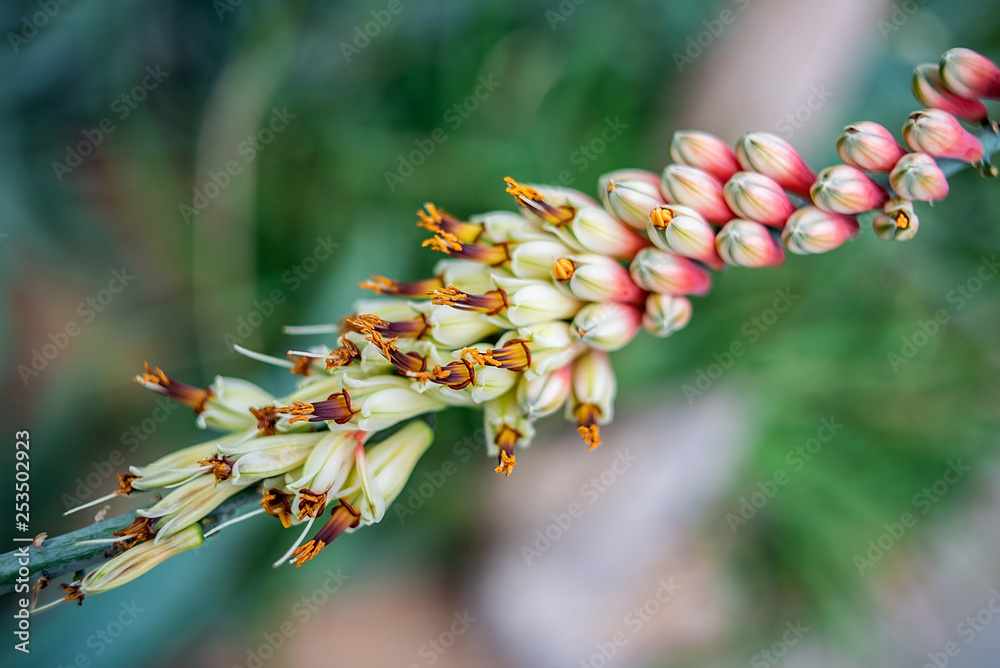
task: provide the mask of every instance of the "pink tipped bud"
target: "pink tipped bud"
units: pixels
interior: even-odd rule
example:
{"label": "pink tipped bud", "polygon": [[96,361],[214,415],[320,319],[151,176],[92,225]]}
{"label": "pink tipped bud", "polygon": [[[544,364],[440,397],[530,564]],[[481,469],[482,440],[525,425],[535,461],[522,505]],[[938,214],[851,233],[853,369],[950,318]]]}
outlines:
{"label": "pink tipped bud", "polygon": [[905,141],[914,151],[922,152],[937,158],[949,158],[971,163],[980,161],[983,156],[983,147],[980,141],[963,127],[959,121],[948,112],[937,109],[926,109],[911,114],[904,125],[903,134]]}
{"label": "pink tipped bud", "polygon": [[988,112],[984,103],[977,99],[967,99],[957,95],[944,86],[938,72],[938,66],[931,64],[921,64],[916,67],[913,74],[911,85],[914,96],[920,103],[926,107],[944,110],[962,119],[972,123],[981,123],[987,120]]}
{"label": "pink tipped bud", "polygon": [[715,232],[711,225],[695,210],[677,204],[667,204],[651,211],[647,233],[654,245],[663,250],[700,261],[713,268],[719,269],[724,266],[715,249]]}
{"label": "pink tipped bud", "polygon": [[989,59],[973,50],[965,48],[953,48],[943,54],[940,61],[939,74],[942,83],[950,90],[961,97],[973,99],[981,98],[1000,99],[1000,67]]}
{"label": "pink tipped bud", "polygon": [[887,192],[858,169],[847,165],[837,165],[823,170],[818,176],[810,191],[811,199],[817,207],[825,211],[844,214],[855,214],[879,207],[889,198]]}
{"label": "pink tipped bud", "polygon": [[651,334],[658,337],[666,337],[687,325],[691,318],[692,307],[690,302],[687,298],[653,293],[648,296],[642,320],[643,327]]}
{"label": "pink tipped bud", "polygon": [[857,220],[852,217],[824,211],[816,207],[804,207],[790,216],[782,233],[782,241],[787,249],[793,253],[802,255],[823,253],[831,251],[858,235],[859,227]]}
{"label": "pink tipped bud", "polygon": [[902,198],[892,198],[885,206],[882,213],[878,214],[873,221],[873,229],[876,235],[881,239],[887,240],[904,241],[912,239],[917,233],[919,225],[919,220],[914,212],[912,202]]}
{"label": "pink tipped bud", "polygon": [[641,303],[646,293],[633,282],[627,269],[615,259],[604,255],[574,255],[557,259],[551,267],[552,278],[578,300],[596,302],[607,301],[617,301]]}
{"label": "pink tipped bud", "polygon": [[836,142],[837,151],[844,163],[859,169],[876,172],[889,172],[895,164],[907,151],[898,144],[889,130],[874,122],[864,121],[846,126]]}
{"label": "pink tipped bud", "polygon": [[806,197],[809,193],[809,189],[815,178],[814,174],[791,145],[783,139],[773,134],[761,132],[752,132],[743,136],[736,145],[736,154],[739,162],[745,170],[757,172],[775,180],[782,188]]}
{"label": "pink tipped bud", "polygon": [[657,174],[645,170],[623,169],[604,174],[599,180],[599,194],[605,209],[624,223],[636,229],[645,229],[651,210],[664,203],[659,187],[659,178]]}
{"label": "pink tipped bud", "polygon": [[732,148],[720,139],[708,133],[694,130],[675,131],[670,146],[670,156],[675,163],[691,166],[704,170],[723,183],[740,169],[740,165]]}
{"label": "pink tipped bud", "polygon": [[641,325],[643,310],[634,306],[615,302],[592,303],[582,308],[574,317],[571,332],[573,337],[593,349],[610,352],[624,347],[632,340]]}
{"label": "pink tipped bud", "polygon": [[946,177],[932,156],[922,153],[910,153],[899,160],[890,174],[890,185],[899,196],[906,199],[920,201],[935,201],[945,198],[949,191],[949,185]]}
{"label": "pink tipped bud", "polygon": [[734,175],[724,186],[724,196],[731,210],[739,217],[760,222],[767,225],[780,228],[796,208],[776,181],[759,173],[743,171]]}
{"label": "pink tipped bud", "polygon": [[684,165],[668,165],[663,172],[660,183],[661,191],[667,201],[689,207],[697,211],[708,221],[714,223],[722,223],[732,217],[723,194],[723,185],[719,180],[707,172],[697,168]]}
{"label": "pink tipped bud", "polygon": [[622,258],[632,258],[638,249],[649,244],[645,239],[602,209],[595,206],[579,207],[568,222],[558,225],[552,225],[551,229],[565,245],[580,251],[610,255]]}
{"label": "pink tipped bud", "polygon": [[767,227],[757,222],[739,219],[734,219],[727,223],[719,232],[716,239],[716,246],[719,254],[727,264],[748,267],[764,267],[780,265],[784,258],[782,247],[772,239]]}
{"label": "pink tipped bud", "polygon": [[646,290],[653,292],[678,296],[683,295],[705,295],[711,288],[711,278],[706,270],[691,260],[654,248],[645,248],[637,254],[630,267],[631,276],[637,285]]}

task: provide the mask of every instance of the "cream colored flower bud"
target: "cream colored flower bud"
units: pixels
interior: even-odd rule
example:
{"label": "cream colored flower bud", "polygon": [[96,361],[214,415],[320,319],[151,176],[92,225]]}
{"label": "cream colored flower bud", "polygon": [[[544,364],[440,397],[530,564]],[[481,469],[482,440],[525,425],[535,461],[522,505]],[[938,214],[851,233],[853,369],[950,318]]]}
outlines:
{"label": "cream colored flower bud", "polygon": [[258,420],[249,413],[250,408],[275,405],[275,399],[272,395],[253,383],[239,378],[217,376],[210,387],[212,393],[206,403],[205,410],[197,415],[196,422],[200,428],[211,428],[232,432],[245,430],[256,426]]}
{"label": "cream colored flower bud", "polygon": [[[479,262],[460,259],[444,259],[435,264],[434,274],[439,277],[444,286],[454,286],[465,292],[472,294],[482,294],[492,289],[492,279],[495,269]],[[396,318],[387,318],[378,316],[386,320],[396,320]]]}
{"label": "cream colored flower bud", "polygon": [[647,242],[629,227],[620,222],[602,208],[594,207],[584,207],[578,209],[573,217],[568,223],[561,225],[550,225],[549,228],[563,243],[576,250],[609,255],[621,258],[631,258],[639,248],[643,247]]}
{"label": "cream colored flower bud", "polygon": [[568,364],[554,371],[532,378],[522,377],[517,387],[516,395],[520,412],[530,420],[536,420],[554,413],[564,405],[571,392],[572,366]]}
{"label": "cream colored flower bud", "polygon": [[641,324],[642,310],[632,305],[614,302],[591,303],[581,309],[573,321],[573,334],[585,345],[596,350],[611,351],[621,349],[633,339]]}
{"label": "cream colored flower bud", "polygon": [[610,423],[614,416],[614,402],[617,392],[617,383],[613,367],[606,353],[591,349],[576,359],[573,365],[573,391],[571,400],[566,404],[566,418],[577,423],[579,432],[591,449],[601,444],[599,425]]}
{"label": "cream colored flower bud", "polygon": [[863,170],[877,172],[889,172],[895,164],[907,151],[898,144],[889,130],[874,122],[863,121],[846,126],[837,140],[837,153],[846,164]]}
{"label": "cream colored flower bud", "polygon": [[939,65],[939,75],[944,85],[955,94],[968,99],[1000,99],[1000,67],[988,58],[968,48],[952,48],[942,55]]}
{"label": "cream colored flower bud", "polygon": [[551,238],[542,240],[534,240],[518,244],[510,250],[511,259],[508,267],[515,277],[525,279],[540,279],[545,280],[549,278],[552,265],[558,259],[570,255],[573,251],[564,244]]}
{"label": "cream colored flower bud", "polygon": [[717,137],[705,132],[694,130],[682,130],[674,133],[670,146],[670,156],[675,163],[686,165],[698,168],[709,173],[721,182],[725,182],[734,174],[741,169],[735,153],[727,144]]}
{"label": "cream colored flower bud", "polygon": [[904,125],[903,136],[908,145],[916,152],[922,152],[937,158],[949,158],[971,163],[982,160],[984,152],[980,140],[967,131],[956,118],[947,112],[937,109],[926,109],[911,114]]}
{"label": "cream colored flower bud", "polygon": [[494,280],[496,286],[506,291],[508,306],[501,315],[515,327],[521,327],[557,319],[572,317],[582,306],[582,302],[564,293],[549,282],[535,281],[497,276]]}
{"label": "cream colored flower bud", "polygon": [[932,156],[922,153],[911,153],[900,159],[890,174],[890,185],[899,196],[906,199],[920,201],[936,201],[945,198],[949,191],[949,185],[946,177]]}
{"label": "cream colored flower bud", "polygon": [[647,248],[638,253],[630,268],[631,275],[636,284],[646,290],[663,294],[680,295],[704,295],[711,289],[711,278],[706,270],[691,260],[672,253],[653,248]]}
{"label": "cream colored flower bud", "polygon": [[657,174],[645,170],[629,169],[622,169],[605,174],[599,178],[599,195],[606,210],[623,222],[636,229],[644,229],[648,220],[649,212],[654,208],[664,203],[659,187],[659,178]]}
{"label": "cream colored flower bud", "polygon": [[532,378],[555,370],[567,364],[580,353],[582,346],[573,337],[571,324],[562,320],[556,320],[522,328],[501,337],[498,345],[502,345],[511,339],[520,338],[530,342],[531,354],[530,367],[524,371],[525,376]]}
{"label": "cream colored flower bud", "polygon": [[804,207],[790,216],[782,233],[782,241],[791,252],[802,255],[829,252],[857,236],[859,228],[857,220],[845,215],[826,212],[816,207]]}
{"label": "cream colored flower bud", "polygon": [[724,184],[724,195],[729,207],[738,217],[759,222],[774,227],[780,228],[796,208],[789,199],[779,184],[772,179],[759,173],[742,171],[737,173]]}
{"label": "cream colored flower bud", "polygon": [[202,475],[176,488],[150,508],[136,511],[136,516],[156,519],[155,527],[156,533],[155,541],[159,543],[165,539],[202,519],[220,505],[223,501],[244,488],[235,484],[230,479],[217,483],[213,475]]}
{"label": "cream colored flower bud", "polygon": [[142,490],[147,490],[175,485],[206,471],[205,467],[197,462],[213,457],[220,447],[224,447],[254,438],[257,434],[256,430],[248,430],[247,432],[227,435],[188,447],[169,454],[145,466],[131,466],[130,473],[138,478],[131,481],[131,487]]}
{"label": "cream colored flower bud", "polygon": [[663,338],[668,336],[686,326],[690,320],[692,313],[692,306],[690,301],[684,297],[652,293],[647,297],[642,322],[644,328],[652,335]]}
{"label": "cream colored flower bud", "polygon": [[623,302],[635,302],[644,298],[644,293],[632,280],[627,269],[618,261],[608,256],[589,254],[579,254],[557,260],[551,268],[552,278],[570,294],[577,299],[590,302],[616,301]]}
{"label": "cream colored flower bud", "polygon": [[912,91],[914,96],[920,104],[926,107],[944,110],[970,123],[985,123],[988,119],[988,111],[985,104],[981,100],[975,99],[968,99],[957,95],[946,87],[940,78],[938,65],[926,63],[916,66],[911,82]]}
{"label": "cream colored flower bud", "polygon": [[520,411],[515,392],[512,391],[484,405],[484,426],[486,434],[487,455],[498,456],[498,465],[494,472],[509,475],[517,464],[514,452],[516,448],[525,448],[530,445],[536,434],[532,421]]}
{"label": "cream colored flower bud", "polygon": [[647,233],[654,245],[662,250],[686,257],[698,260],[713,268],[721,268],[722,263],[715,249],[715,229],[695,210],[675,204],[667,204],[651,212]]}
{"label": "cream colored flower bud", "polygon": [[697,168],[684,165],[668,165],[662,173],[660,187],[662,193],[668,202],[682,205],[693,209],[703,216],[708,222],[721,223],[732,217],[723,193],[723,184],[709,173]]}
{"label": "cream colored flower bud", "polygon": [[887,202],[882,213],[876,216],[873,221],[873,228],[876,235],[882,240],[906,241],[912,239],[917,233],[919,226],[919,220],[915,213],[911,201],[896,197]]}
{"label": "cream colored flower bud", "polygon": [[811,197],[814,204],[824,211],[843,214],[855,214],[881,207],[888,198],[886,191],[857,168],[846,165],[837,165],[821,171],[811,189]]}
{"label": "cream colored flower bud", "polygon": [[815,178],[814,174],[791,145],[783,139],[771,133],[759,132],[752,132],[743,136],[737,143],[735,151],[739,162],[744,169],[762,174],[772,179],[785,189],[805,197],[809,197],[809,189]]}
{"label": "cream colored flower bud", "polygon": [[357,420],[358,427],[362,430],[372,432],[381,431],[401,422],[423,414],[437,411],[444,407],[444,402],[429,393],[422,393],[405,386],[405,388],[389,388],[378,390],[361,404]]}
{"label": "cream colored flower bud", "polygon": [[514,212],[503,210],[474,215],[469,217],[469,222],[483,226],[485,238],[494,243],[511,242],[516,242],[540,238],[547,236],[540,222],[536,219],[531,219]]}
{"label": "cream colored flower bud", "polygon": [[304,463],[301,476],[287,485],[289,490],[295,492],[306,489],[316,493],[327,493],[331,498],[339,496],[354,463],[354,448],[364,437],[364,433],[356,430],[342,428],[328,431],[310,451]]}
{"label": "cream colored flower bud", "polygon": [[772,239],[767,227],[757,222],[738,219],[734,219],[725,225],[720,231],[716,239],[717,251],[725,262],[732,265],[748,267],[764,267],[780,265],[784,258],[781,246]]}
{"label": "cream colored flower bud", "polygon": [[200,546],[204,542],[201,528],[195,524],[176,532],[162,540],[141,542],[103,563],[80,581],[79,592],[84,595],[103,593],[124,585],[139,577],[167,559],[190,549]]}
{"label": "cream colored flower bud", "polygon": [[[498,331],[500,327],[492,320],[483,316],[481,312],[460,310],[449,306],[435,305],[429,302],[422,302],[416,307],[425,315],[430,326],[429,337],[436,343],[447,348],[455,348],[467,346],[488,336]],[[384,360],[384,356],[378,351],[379,356]]]}

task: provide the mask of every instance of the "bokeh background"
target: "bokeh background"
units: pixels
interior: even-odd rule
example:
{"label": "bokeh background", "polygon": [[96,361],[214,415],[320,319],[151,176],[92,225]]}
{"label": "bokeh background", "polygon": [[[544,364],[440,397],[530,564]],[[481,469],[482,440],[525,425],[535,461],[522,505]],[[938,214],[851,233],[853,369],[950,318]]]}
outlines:
{"label": "bokeh background", "polygon": [[[334,322],[362,295],[356,282],[374,272],[410,279],[427,275],[437,255],[421,247],[413,212],[429,199],[459,215],[512,206],[501,177],[593,189],[599,174],[620,167],[662,168],[674,128],[708,129],[731,141],[752,128],[783,134],[818,168],[836,159],[832,138],[848,122],[869,118],[896,130],[916,104],[908,93],[911,67],[959,44],[1000,57],[1000,7],[989,0],[652,2],[643,0],[319,2],[4,2],[0,54],[0,245],[4,421],[8,443],[17,429],[32,432],[32,528],[54,535],[80,527],[91,515],[61,516],[68,505],[112,490],[119,461],[144,463],[200,437],[187,410],[167,412],[130,381],[145,359],[194,384],[233,374],[285,391],[293,379],[233,354],[227,340],[275,353],[321,341],[285,336],[281,325]],[[969,171],[954,179],[948,201],[920,209],[921,232],[906,245],[879,242],[870,232],[829,256],[792,257],[777,271],[730,270],[696,306],[692,325],[665,341],[643,335],[614,357],[620,378],[619,416],[598,451],[588,453],[566,423],[548,422],[512,477],[500,479],[484,455],[478,414],[454,409],[438,419],[439,439],[384,522],[338,542],[302,570],[269,568],[291,539],[270,521],[245,521],[127,587],[36,617],[30,658],[2,647],[3,665],[71,666],[624,666],[994,666],[1000,653],[1000,559],[1000,490],[997,451],[1000,288],[991,259],[1000,247],[1000,188]],[[55,341],[61,350],[29,373],[35,352]],[[585,508],[568,526],[563,516],[572,502]],[[771,309],[784,294],[792,305],[780,315]],[[256,148],[245,142],[268,126]],[[221,177],[232,160],[240,174]]]}

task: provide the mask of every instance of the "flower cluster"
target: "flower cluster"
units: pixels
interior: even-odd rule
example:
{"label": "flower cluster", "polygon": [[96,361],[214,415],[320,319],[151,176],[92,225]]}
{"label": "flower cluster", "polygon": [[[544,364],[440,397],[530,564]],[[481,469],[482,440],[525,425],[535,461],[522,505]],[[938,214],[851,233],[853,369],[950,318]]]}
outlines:
{"label": "flower cluster", "polygon": [[218,377],[208,388],[191,387],[147,366],[136,381],[194,409],[198,425],[223,434],[121,475],[119,494],[162,489],[169,491],[110,539],[109,561],[67,589],[70,601],[123,584],[171,555],[202,543],[202,521],[230,497],[250,487],[261,490],[260,508],[235,520],[266,513],[299,534],[276,564],[308,562],[338,535],[381,520],[434,436],[421,416],[453,406],[481,406],[496,472],[508,477],[518,464],[517,451],[531,445],[537,420],[562,411],[591,450],[601,444],[601,427],[612,420],[617,383],[608,353],[626,346],[641,329],[664,338],[689,324],[693,298],[708,293],[714,273],[729,266],[773,267],[790,253],[809,254],[831,251],[859,234],[858,214],[869,213],[877,237],[911,240],[919,227],[913,202],[941,200],[949,187],[940,160],[962,161],[992,171],[979,139],[958,120],[988,125],[983,98],[1000,98],[1000,69],[970,49],[952,49],[937,66],[921,65],[914,74],[913,91],[925,108],[910,115],[901,132],[908,151],[884,127],[867,121],[848,125],[836,141],[843,163],[814,173],[789,143],[769,133],[749,132],[733,146],[697,130],[676,132],[669,147],[673,163],[659,174],[637,169],[616,170],[599,179],[599,201],[571,189],[504,181],[518,208],[459,218],[429,202],[418,214],[418,225],[430,231],[424,245],[444,255],[430,277],[408,283],[377,275],[360,285],[384,298],[363,300],[338,324],[290,330],[339,333],[337,345],[288,353],[287,360],[237,348],[254,359],[284,367],[301,378],[295,391],[280,398],[245,380]]}

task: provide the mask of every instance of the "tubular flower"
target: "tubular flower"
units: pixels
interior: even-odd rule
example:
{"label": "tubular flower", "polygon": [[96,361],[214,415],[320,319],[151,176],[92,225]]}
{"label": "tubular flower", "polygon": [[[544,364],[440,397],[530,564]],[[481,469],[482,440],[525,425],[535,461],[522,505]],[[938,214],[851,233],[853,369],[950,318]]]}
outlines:
{"label": "tubular flower", "polygon": [[[288,334],[330,335],[326,345],[269,356],[235,346],[244,356],[291,371],[296,387],[280,396],[244,380],[218,376],[206,389],[186,385],[147,365],[135,381],[194,410],[198,426],[218,431],[215,436],[118,475],[117,489],[74,510],[123,496],[150,498],[129,523],[101,540],[111,545],[101,566],[63,589],[71,602],[116,587],[233,523],[260,516],[296,534],[275,564],[304,565],[339,536],[383,519],[434,437],[426,417],[453,405],[482,408],[488,454],[496,457],[495,471],[506,478],[519,463],[515,452],[535,439],[535,421],[562,411],[592,450],[601,443],[600,427],[613,419],[617,382],[610,355],[639,335],[668,336],[689,325],[693,299],[710,291],[713,272],[730,266],[771,267],[782,263],[785,250],[798,254],[824,253],[845,244],[859,233],[855,215],[872,213],[875,236],[900,242],[914,237],[919,224],[913,201],[936,201],[949,194],[947,176],[973,161],[985,174],[998,144],[995,127],[967,131],[954,119],[985,120],[981,98],[997,97],[999,70],[981,55],[962,49],[947,52],[939,65],[918,67],[913,87],[924,107],[908,120],[903,136],[916,153],[907,153],[882,126],[864,121],[847,126],[836,142],[844,163],[814,174],[790,143],[770,133],[749,132],[731,149],[715,136],[693,130],[676,133],[669,147],[674,163],[659,173],[645,169],[620,169],[601,176],[597,200],[572,189],[504,182],[518,209],[458,217],[429,202],[417,213],[418,225],[434,235],[424,245],[445,254],[428,278],[406,283],[377,274],[360,285],[381,298],[359,300],[344,320],[285,328]],[[231,508],[246,506],[254,508],[233,518]],[[884,188],[885,171],[895,198]]]}

